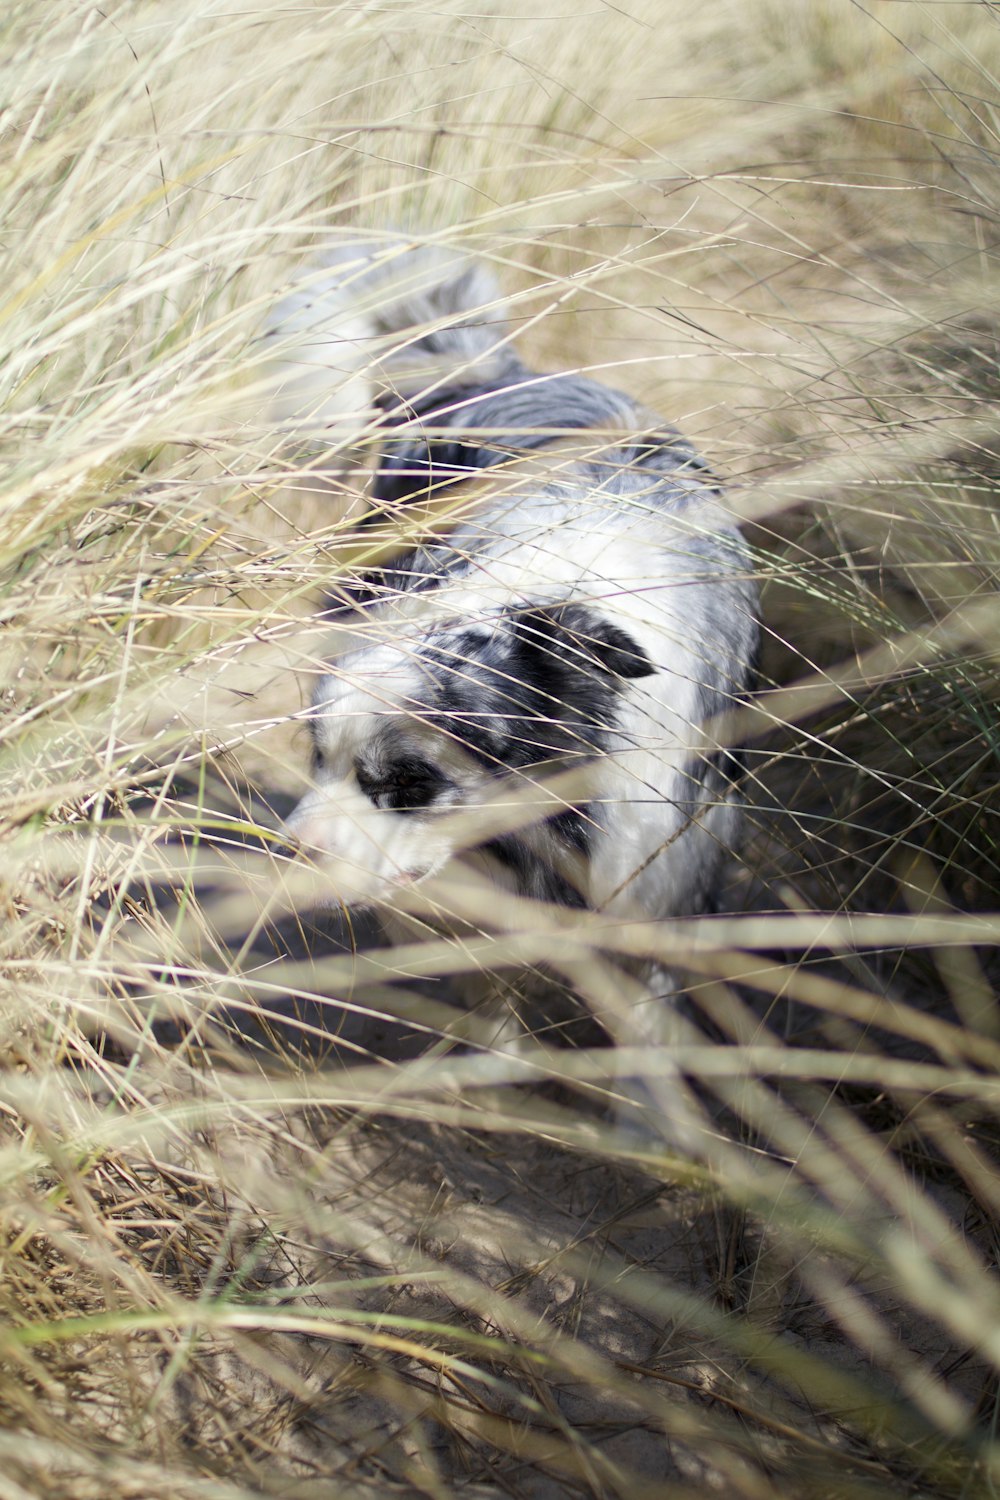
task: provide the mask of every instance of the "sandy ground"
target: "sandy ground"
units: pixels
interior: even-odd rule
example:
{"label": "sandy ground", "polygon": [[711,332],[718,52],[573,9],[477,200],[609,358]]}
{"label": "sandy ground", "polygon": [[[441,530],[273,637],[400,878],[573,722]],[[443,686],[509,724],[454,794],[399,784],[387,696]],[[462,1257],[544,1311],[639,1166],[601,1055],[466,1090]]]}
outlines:
{"label": "sandy ground", "polygon": [[[950,1389],[974,1405],[986,1383],[985,1371],[859,1268],[853,1282],[858,1302],[838,1323],[809,1290],[824,1275],[825,1257],[816,1249],[804,1279],[800,1253],[709,1190],[685,1182],[682,1162],[672,1182],[535,1137],[457,1129],[434,1122],[316,1107],[274,1115],[250,1129],[234,1122],[106,1168],[104,1211],[129,1254],[140,1254],[166,1285],[190,1297],[200,1286],[250,1288],[273,1317],[305,1305],[318,1321],[309,1333],[286,1327],[208,1333],[180,1348],[132,1335],[124,1355],[131,1396],[121,1398],[125,1369],[109,1358],[94,1366],[93,1387],[74,1385],[74,1423],[88,1410],[111,1439],[141,1430],[139,1449],[169,1439],[201,1468],[300,1500],[355,1496],[596,1497],[830,1495],[908,1492],[874,1431],[865,1443],[801,1394],[793,1371],[767,1378],[770,1344],[779,1362],[815,1355],[846,1376],[865,1370],[862,1297],[898,1344],[897,1376],[919,1382],[918,1370],[947,1371]],[[406,1023],[290,1001],[276,1004],[287,1025],[257,1027],[232,1014],[253,1063],[282,1076],[278,1054],[293,1050],[328,1077],[359,1054],[404,1061],[425,1043]],[[336,919],[281,923],[256,941],[255,952],[300,962],[342,952],[349,938]],[[166,1205],[164,1221],[152,1230],[132,1203],[135,1175]],[[526,1103],[557,1116],[570,1097],[551,1084],[522,1092]],[[735,1351],[726,1330],[733,1315],[751,1319],[758,1346]],[[940,1189],[939,1202],[957,1222],[969,1207]],[[72,1493],[86,1497],[88,1479],[76,1474]],[[302,1021],[315,1028],[312,1043],[302,1042]],[[353,934],[362,944],[375,935],[364,925]],[[831,1411],[848,1399],[831,1388]]]}

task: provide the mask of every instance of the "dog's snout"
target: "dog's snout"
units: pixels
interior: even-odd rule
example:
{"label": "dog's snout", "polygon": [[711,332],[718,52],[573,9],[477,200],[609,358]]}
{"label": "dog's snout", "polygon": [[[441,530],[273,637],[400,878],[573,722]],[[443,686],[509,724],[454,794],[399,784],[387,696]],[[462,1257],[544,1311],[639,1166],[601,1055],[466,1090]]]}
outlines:
{"label": "dog's snout", "polygon": [[300,849],[329,852],[325,834],[324,820],[318,808],[305,807],[300,804],[290,815],[284,825],[284,831],[293,847]]}

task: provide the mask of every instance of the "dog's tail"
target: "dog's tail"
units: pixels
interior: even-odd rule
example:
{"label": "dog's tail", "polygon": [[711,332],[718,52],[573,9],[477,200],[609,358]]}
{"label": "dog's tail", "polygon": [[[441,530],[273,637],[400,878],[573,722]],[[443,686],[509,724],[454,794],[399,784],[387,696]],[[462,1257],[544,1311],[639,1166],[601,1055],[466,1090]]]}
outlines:
{"label": "dog's tail", "polygon": [[448,249],[389,236],[385,240],[347,242],[304,273],[298,286],[275,307],[267,332],[273,348],[274,414],[293,436],[328,443],[370,411],[376,400],[411,400],[434,388],[490,383],[517,363],[509,345],[510,325],[495,282],[486,268]]}

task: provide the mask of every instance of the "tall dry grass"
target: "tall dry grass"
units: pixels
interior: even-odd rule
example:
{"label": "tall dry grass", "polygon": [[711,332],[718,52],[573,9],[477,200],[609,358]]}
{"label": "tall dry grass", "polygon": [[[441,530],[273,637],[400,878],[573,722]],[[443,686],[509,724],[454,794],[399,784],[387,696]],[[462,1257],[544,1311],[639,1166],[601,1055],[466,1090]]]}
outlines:
{"label": "tall dry grass", "polygon": [[[748,0],[700,8],[640,0],[624,6],[305,5],[244,10],[191,0],[44,6],[27,0],[4,8],[2,411],[2,932],[0,1497],[79,1496],[726,1496],[992,1495],[998,1476],[997,936],[998,184],[1000,21],[992,4]],[[323,639],[314,602],[343,562],[345,490],[320,494],[271,416],[262,328],[269,305],[319,244],[400,224],[492,260],[522,322],[523,349],[545,367],[579,367],[639,394],[699,441],[747,519],[766,592],[764,684],[750,724],[750,840],[733,870],[725,918],[624,931],[453,892],[481,933],[462,947],[433,936],[387,953],[368,929],[311,917],[308,875],[283,861],[277,822],[305,775],[298,722]],[[688,979],[675,1047],[626,1058],[686,1121],[685,1138],[624,1142],[608,1123],[609,1054],[586,1029],[521,1061],[447,1046],[458,1016],[442,977],[466,966],[554,960],[579,981],[614,944],[654,955]]]}

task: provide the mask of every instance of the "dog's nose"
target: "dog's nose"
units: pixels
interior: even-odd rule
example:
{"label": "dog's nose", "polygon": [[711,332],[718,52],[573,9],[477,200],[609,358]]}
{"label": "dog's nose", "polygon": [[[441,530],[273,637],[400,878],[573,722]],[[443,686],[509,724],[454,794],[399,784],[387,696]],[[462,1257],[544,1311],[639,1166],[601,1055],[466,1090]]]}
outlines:
{"label": "dog's nose", "polygon": [[308,850],[329,852],[325,834],[324,821],[318,809],[305,807],[300,804],[290,815],[284,824],[284,831],[293,845]]}

